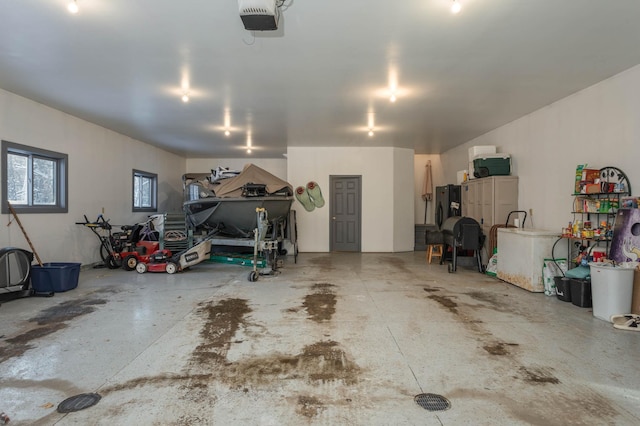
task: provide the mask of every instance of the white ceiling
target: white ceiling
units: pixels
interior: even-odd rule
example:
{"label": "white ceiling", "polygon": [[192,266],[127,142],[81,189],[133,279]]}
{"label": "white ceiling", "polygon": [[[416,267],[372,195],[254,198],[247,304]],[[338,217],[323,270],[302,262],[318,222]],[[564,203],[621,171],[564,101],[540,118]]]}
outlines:
{"label": "white ceiling", "polygon": [[[251,32],[244,29],[235,0],[77,0],[81,12],[73,16],[66,11],[67,0],[0,0],[0,88],[188,157],[281,157],[288,146],[391,146],[413,148],[419,154],[438,153],[462,143],[586,87],[640,63],[640,0],[459,0],[464,7],[458,15],[449,13],[450,0],[286,0],[277,32]],[[389,102],[389,80],[397,80],[397,102]],[[181,102],[182,85],[188,85],[191,101]],[[369,116],[373,116],[375,136],[367,136]],[[254,147],[252,154],[245,153],[248,130]],[[230,136],[224,136],[225,113],[229,116]]]}

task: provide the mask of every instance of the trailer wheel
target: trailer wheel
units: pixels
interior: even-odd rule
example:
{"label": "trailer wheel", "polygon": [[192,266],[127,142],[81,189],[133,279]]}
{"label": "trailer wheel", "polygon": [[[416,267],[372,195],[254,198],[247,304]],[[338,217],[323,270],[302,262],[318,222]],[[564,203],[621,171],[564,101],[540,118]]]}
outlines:
{"label": "trailer wheel", "polygon": [[123,269],[130,271],[135,269],[138,263],[137,257],[134,255],[128,255],[124,260],[123,265]]}
{"label": "trailer wheel", "polygon": [[255,271],[251,271],[249,274],[248,280],[251,282],[256,282],[258,279],[259,274]]}
{"label": "trailer wheel", "polygon": [[147,264],[143,262],[139,262],[136,266],[136,271],[141,274],[145,273],[147,270]]}
{"label": "trailer wheel", "polygon": [[176,263],[172,262],[168,262],[166,265],[165,270],[168,274],[173,274],[177,272],[178,268]]}

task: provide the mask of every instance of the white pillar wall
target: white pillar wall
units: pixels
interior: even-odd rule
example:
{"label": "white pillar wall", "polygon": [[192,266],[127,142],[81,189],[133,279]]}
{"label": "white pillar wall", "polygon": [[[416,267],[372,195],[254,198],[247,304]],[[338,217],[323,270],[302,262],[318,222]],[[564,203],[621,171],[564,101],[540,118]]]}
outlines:
{"label": "white pillar wall", "polygon": [[299,249],[303,252],[327,252],[329,248],[329,175],[362,175],[362,224],[361,235],[363,252],[388,252],[413,250],[413,166],[413,150],[389,148],[326,147],[322,148],[290,147],[288,151],[288,180],[294,187],[306,185],[310,180],[318,183],[327,202],[323,208],[308,212],[296,201],[293,206],[297,212],[299,241]]}

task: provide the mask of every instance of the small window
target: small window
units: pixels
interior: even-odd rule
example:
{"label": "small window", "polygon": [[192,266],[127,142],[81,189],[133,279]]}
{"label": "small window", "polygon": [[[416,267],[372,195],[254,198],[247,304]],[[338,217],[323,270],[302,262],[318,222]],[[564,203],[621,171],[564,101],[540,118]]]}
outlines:
{"label": "small window", "polygon": [[133,170],[133,212],[157,212],[157,175],[150,173],[137,170]]}
{"label": "small window", "polygon": [[2,180],[3,184],[1,213],[9,213],[8,201],[12,206],[17,213],[66,213],[68,209],[68,155],[9,142],[2,140]]}

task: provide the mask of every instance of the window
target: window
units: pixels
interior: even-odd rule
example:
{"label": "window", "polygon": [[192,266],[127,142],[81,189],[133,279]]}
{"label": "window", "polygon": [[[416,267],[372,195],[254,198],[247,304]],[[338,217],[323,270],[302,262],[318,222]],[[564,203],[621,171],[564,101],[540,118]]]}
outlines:
{"label": "window", "polygon": [[9,213],[8,202],[10,202],[15,211],[19,213],[66,213],[68,209],[68,155],[9,142],[2,140],[2,180],[3,184],[1,213]]}
{"label": "window", "polygon": [[133,212],[157,212],[157,175],[137,170],[133,170]]}

